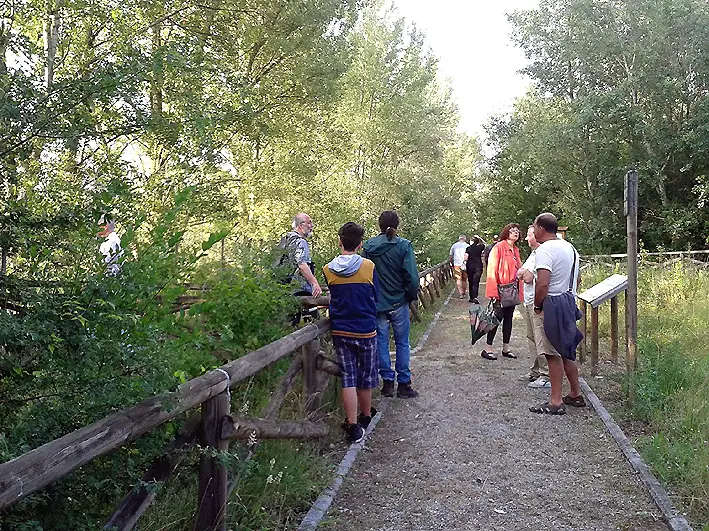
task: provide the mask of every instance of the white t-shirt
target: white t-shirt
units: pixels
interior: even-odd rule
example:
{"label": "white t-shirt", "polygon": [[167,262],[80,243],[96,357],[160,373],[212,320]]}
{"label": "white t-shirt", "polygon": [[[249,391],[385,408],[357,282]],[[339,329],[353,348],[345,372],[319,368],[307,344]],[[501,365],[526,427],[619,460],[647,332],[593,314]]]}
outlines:
{"label": "white t-shirt", "polygon": [[536,250],[532,250],[531,254],[529,256],[522,266],[522,268],[527,270],[533,273],[534,276],[534,280],[531,284],[523,283],[524,302],[525,307],[534,304],[535,290],[535,284],[537,276],[535,265],[536,259]]}
{"label": "white t-shirt", "polygon": [[536,251],[536,270],[543,269],[549,270],[551,273],[548,295],[553,296],[561,295],[569,290],[569,283],[573,268],[574,270],[574,278],[572,284],[572,292],[576,296],[576,286],[579,273],[578,254],[574,248],[568,241],[561,239],[547,240],[539,246]]}
{"label": "white t-shirt", "polygon": [[467,242],[459,241],[451,246],[449,254],[453,256],[453,265],[458,267],[462,266],[464,259],[465,252],[468,246]]}
{"label": "white t-shirt", "polygon": [[109,275],[115,275],[119,273],[120,267],[118,260],[122,257],[123,253],[121,246],[121,239],[115,232],[111,232],[106,238],[99,248],[100,253],[104,255],[104,260],[107,265],[107,271]]}

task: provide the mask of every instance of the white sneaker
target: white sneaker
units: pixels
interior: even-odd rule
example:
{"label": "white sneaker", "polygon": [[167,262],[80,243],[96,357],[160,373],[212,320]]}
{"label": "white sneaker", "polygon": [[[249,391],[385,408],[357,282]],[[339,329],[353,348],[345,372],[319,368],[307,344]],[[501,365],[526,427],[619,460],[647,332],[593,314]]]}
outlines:
{"label": "white sneaker", "polygon": [[551,388],[551,384],[550,381],[542,377],[539,378],[529,383],[528,386],[530,388],[534,388],[538,389],[543,388]]}

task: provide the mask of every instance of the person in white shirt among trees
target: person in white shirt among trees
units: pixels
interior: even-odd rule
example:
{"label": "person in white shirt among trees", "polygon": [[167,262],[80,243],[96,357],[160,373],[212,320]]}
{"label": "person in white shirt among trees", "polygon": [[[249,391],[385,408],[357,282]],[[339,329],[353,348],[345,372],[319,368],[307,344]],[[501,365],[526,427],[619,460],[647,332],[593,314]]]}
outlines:
{"label": "person in white shirt among trees", "polygon": [[115,222],[110,214],[103,214],[98,223],[100,230],[97,235],[106,239],[102,242],[99,248],[99,252],[104,256],[104,261],[106,264],[106,271],[109,276],[117,276],[120,272],[120,265],[119,261],[123,254],[120,237],[115,233]]}
{"label": "person in white shirt among trees", "polygon": [[449,260],[454,270],[454,274],[460,298],[464,298],[466,294],[466,290],[468,278],[466,270],[464,266],[464,258],[466,250],[468,247],[466,234],[461,234],[458,241],[451,246],[449,254]]}

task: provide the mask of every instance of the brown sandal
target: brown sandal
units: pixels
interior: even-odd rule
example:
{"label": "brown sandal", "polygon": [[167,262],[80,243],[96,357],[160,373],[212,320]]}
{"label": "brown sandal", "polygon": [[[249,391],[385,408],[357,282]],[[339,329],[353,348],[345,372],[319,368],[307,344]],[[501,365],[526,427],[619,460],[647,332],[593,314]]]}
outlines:
{"label": "brown sandal", "polygon": [[546,402],[537,406],[532,406],[528,409],[534,413],[556,415],[564,415],[566,412],[564,405],[555,406],[549,403],[550,402]]}
{"label": "brown sandal", "polygon": [[578,407],[585,407],[586,403],[583,394],[573,398],[569,395],[563,396],[563,403],[571,406]]}

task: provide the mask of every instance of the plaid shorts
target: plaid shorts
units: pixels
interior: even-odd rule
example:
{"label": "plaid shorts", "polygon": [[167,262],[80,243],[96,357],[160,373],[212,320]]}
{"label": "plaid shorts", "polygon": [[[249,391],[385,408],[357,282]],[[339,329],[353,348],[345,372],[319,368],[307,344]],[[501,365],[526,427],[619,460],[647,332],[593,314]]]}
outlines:
{"label": "plaid shorts", "polygon": [[342,371],[342,384],[344,388],[351,387],[359,389],[371,389],[378,386],[378,359],[376,337],[368,338],[352,338],[334,335],[332,337],[334,346]]}

